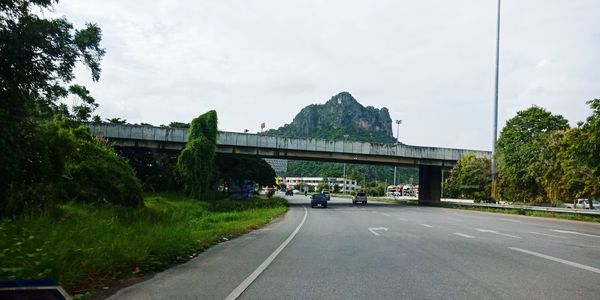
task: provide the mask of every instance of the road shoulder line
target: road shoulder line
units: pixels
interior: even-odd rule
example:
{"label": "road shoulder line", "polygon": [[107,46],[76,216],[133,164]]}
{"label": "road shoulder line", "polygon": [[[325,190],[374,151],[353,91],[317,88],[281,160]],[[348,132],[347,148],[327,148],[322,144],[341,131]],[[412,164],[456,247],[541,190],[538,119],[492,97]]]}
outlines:
{"label": "road shoulder line", "polygon": [[307,218],[307,208],[303,206],[304,210],[304,215],[302,220],[296,228],[284,242],[268,257],[253,272],[224,299],[227,300],[233,300],[238,298],[260,275],[272,262],[289,243],[295,236],[299,231],[305,222]]}

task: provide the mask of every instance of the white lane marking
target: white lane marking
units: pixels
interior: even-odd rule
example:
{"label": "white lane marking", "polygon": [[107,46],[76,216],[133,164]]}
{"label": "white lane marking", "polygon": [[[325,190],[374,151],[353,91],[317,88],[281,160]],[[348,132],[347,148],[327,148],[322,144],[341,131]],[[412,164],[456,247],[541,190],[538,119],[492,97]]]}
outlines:
{"label": "white lane marking", "polygon": [[432,228],[433,226],[426,224],[419,224],[425,227]]}
{"label": "white lane marking", "polygon": [[568,237],[554,235],[542,233],[536,232],[530,232],[528,233],[539,235],[551,237],[558,238],[566,238]]}
{"label": "white lane marking", "polygon": [[558,258],[539,253],[519,248],[513,247],[509,247],[509,249],[532,255],[550,260],[568,265],[575,267],[593,272],[600,274],[600,269],[585,265],[573,262]]}
{"label": "white lane marking", "polygon": [[476,229],[477,231],[485,233],[491,233],[503,236],[514,238],[519,238],[520,240],[520,237],[508,234],[502,233],[497,231],[485,229]]}
{"label": "white lane marking", "polygon": [[272,262],[279,254],[289,243],[295,236],[301,228],[305,222],[307,218],[307,210],[304,206],[304,215],[302,220],[296,228],[284,242],[264,261],[258,266],[256,270],[252,273],[238,286],[224,299],[227,300],[233,300],[238,298],[253,282]]}
{"label": "white lane marking", "polygon": [[520,223],[522,222],[519,220],[518,220],[503,218],[499,218],[499,220],[507,221],[511,222]]}
{"label": "white lane marking", "polygon": [[473,236],[461,233],[454,233],[455,235],[467,238],[476,238]]}
{"label": "white lane marking", "polygon": [[398,218],[398,220],[403,221],[408,221],[408,219],[404,218]]}
{"label": "white lane marking", "polygon": [[600,238],[600,235],[596,235],[583,233],[573,231],[559,230],[550,230],[552,231],[562,233],[566,233],[578,235],[593,237],[597,237]]}
{"label": "white lane marking", "polygon": [[388,228],[382,227],[374,227],[372,228],[368,228],[368,230],[372,232],[374,235],[379,236],[380,234],[375,231],[380,230],[388,231]]}
{"label": "white lane marking", "polygon": [[386,213],[383,213],[381,214],[387,217],[388,217],[392,216]]}

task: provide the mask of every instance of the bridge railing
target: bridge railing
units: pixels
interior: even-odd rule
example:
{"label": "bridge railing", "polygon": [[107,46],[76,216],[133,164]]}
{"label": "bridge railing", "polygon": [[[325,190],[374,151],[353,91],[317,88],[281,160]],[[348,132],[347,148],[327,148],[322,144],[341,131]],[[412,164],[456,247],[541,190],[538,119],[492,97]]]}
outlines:
{"label": "bridge railing", "polygon": [[403,157],[456,161],[468,153],[473,153],[479,156],[490,157],[492,153],[485,151],[431,147],[412,146],[401,144],[381,144],[375,143],[317,139],[306,138],[304,139],[239,133],[229,132],[219,132],[218,144],[245,147],[251,147],[290,150],[297,150],[321,152],[346,153],[360,155],[398,156]]}
{"label": "bridge railing", "polygon": [[[272,149],[343,153],[357,155],[395,156],[422,159],[457,161],[469,152],[479,156],[491,157],[491,152],[474,150],[415,146],[400,144],[383,144],[363,142],[306,138],[293,138],[244,133],[226,132],[219,132],[217,144],[225,146],[250,147]],[[187,139],[187,129],[181,128],[159,127],[135,125],[111,124],[89,124],[92,135],[101,136],[113,139],[130,140],[139,140],[178,143],[185,143]]]}
{"label": "bridge railing", "polygon": [[136,125],[114,124],[88,124],[88,126],[92,135],[118,139],[148,140],[181,143],[185,143],[187,140],[187,129],[183,128],[157,127],[152,126]]}

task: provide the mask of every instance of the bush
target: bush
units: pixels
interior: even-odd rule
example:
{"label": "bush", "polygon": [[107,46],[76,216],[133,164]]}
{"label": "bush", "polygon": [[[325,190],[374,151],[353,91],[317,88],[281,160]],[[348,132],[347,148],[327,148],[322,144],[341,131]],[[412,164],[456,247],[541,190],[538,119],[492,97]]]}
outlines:
{"label": "bush", "polygon": [[141,185],[133,170],[125,159],[119,156],[107,145],[106,141],[92,137],[86,127],[82,126],[73,129],[76,145],[75,149],[68,158],[61,186],[64,198],[84,203],[107,203],[137,207],[142,206]]}
{"label": "bush", "polygon": [[75,147],[74,137],[70,130],[63,128],[59,122],[55,121],[48,122],[33,122],[29,124],[28,132],[22,136],[19,143],[22,147],[7,150],[17,150],[20,158],[12,162],[18,170],[11,179],[6,190],[6,198],[0,204],[0,217],[15,215],[28,212],[40,212],[49,207],[54,206],[57,199],[58,192],[56,188],[63,173],[66,157]]}
{"label": "bush", "polygon": [[210,111],[192,120],[188,134],[188,142],[178,158],[177,167],[183,178],[185,185],[185,193],[189,196],[198,199],[205,197],[209,197],[216,192],[216,168],[215,164],[217,129],[217,116],[215,111]]}

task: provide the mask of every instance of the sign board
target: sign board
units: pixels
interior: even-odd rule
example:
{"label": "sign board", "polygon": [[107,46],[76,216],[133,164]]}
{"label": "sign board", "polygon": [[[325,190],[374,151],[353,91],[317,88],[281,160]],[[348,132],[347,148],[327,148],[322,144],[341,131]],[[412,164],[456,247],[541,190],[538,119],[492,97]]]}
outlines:
{"label": "sign board", "polygon": [[45,280],[0,280],[0,299],[6,300],[21,299],[38,299],[59,300],[72,299],[64,289],[60,285],[56,280],[43,279]]}

